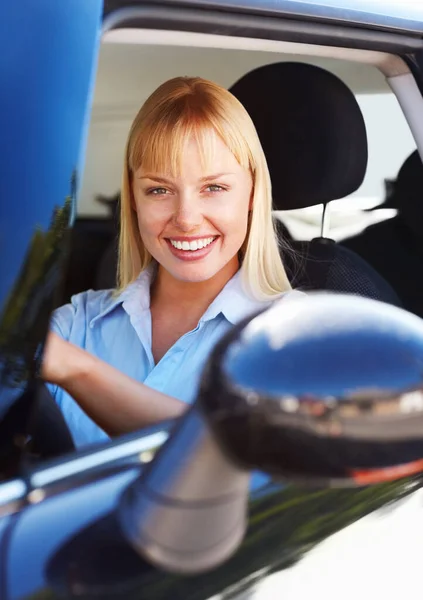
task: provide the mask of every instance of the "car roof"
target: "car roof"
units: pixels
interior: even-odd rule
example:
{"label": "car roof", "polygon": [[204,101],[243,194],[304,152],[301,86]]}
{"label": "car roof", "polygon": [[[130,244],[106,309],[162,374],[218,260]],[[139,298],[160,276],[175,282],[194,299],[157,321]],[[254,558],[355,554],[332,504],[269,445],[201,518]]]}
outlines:
{"label": "car roof", "polygon": [[[334,23],[339,24],[360,25],[371,28],[415,34],[423,34],[423,4],[415,0],[187,0],[184,4],[229,10],[240,10],[247,13],[255,12],[275,14]],[[178,0],[168,0],[168,4],[180,4]]]}

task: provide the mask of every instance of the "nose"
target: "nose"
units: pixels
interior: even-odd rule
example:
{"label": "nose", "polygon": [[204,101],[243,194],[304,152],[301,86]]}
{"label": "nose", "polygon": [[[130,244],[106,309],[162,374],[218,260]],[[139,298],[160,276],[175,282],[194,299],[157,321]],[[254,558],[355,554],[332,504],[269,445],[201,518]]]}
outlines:
{"label": "nose", "polygon": [[203,216],[201,210],[201,203],[197,196],[193,193],[185,192],[179,195],[175,208],[175,211],[173,217],[174,225],[182,231],[187,232],[193,231],[200,227],[203,221]]}

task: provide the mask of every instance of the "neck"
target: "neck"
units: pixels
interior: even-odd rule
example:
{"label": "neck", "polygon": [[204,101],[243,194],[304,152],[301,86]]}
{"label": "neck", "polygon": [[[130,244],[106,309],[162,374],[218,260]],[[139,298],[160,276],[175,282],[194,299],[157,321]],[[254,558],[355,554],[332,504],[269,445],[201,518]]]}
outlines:
{"label": "neck", "polygon": [[163,308],[168,306],[175,310],[184,314],[187,310],[191,316],[198,320],[203,314],[233,276],[239,268],[239,263],[237,258],[229,262],[225,267],[209,280],[198,282],[187,282],[176,279],[168,272],[159,266],[151,291],[151,304],[152,309]]}

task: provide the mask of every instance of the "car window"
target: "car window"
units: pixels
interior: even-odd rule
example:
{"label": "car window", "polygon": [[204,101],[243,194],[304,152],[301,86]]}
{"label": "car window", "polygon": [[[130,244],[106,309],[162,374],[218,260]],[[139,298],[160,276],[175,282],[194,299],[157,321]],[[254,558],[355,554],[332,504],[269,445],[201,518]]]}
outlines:
{"label": "car window", "polygon": [[[364,116],[369,141],[369,158],[366,176],[362,186],[346,202],[332,202],[330,236],[336,239],[348,237],[375,220],[392,216],[392,212],[365,213],[361,212],[382,202],[384,195],[384,181],[395,177],[404,159],[416,146],[398,102],[381,73],[375,67],[342,60],[264,52],[210,48],[191,48],[155,45],[102,43],[88,143],[87,159],[77,213],[82,219],[107,217],[110,213],[106,204],[98,197],[113,197],[119,190],[125,140],[132,120],[141,104],[160,83],[171,77],[182,74],[203,76],[229,87],[244,74],[259,66],[281,61],[300,61],[318,65],[332,72],[342,79],[355,94]],[[290,227],[294,237],[309,239],[320,234],[321,206],[283,214],[283,218]],[[268,92],[263,91],[263,103]]]}
{"label": "car window", "polygon": [[[360,233],[371,224],[392,218],[397,212],[392,208],[370,209],[383,203],[385,195],[385,181],[394,179],[402,163],[415,147],[414,140],[399,104],[381,72],[373,65],[345,60],[309,55],[295,55],[286,53],[209,47],[192,48],[181,45],[167,45],[152,43],[153,35],[146,44],[134,43],[103,42],[101,47],[88,140],[86,163],[79,196],[78,215],[72,234],[72,249],[65,280],[61,302],[68,302],[71,295],[89,288],[102,289],[114,286],[115,280],[117,226],[116,212],[126,138],[132,121],[141,105],[156,87],[169,78],[180,75],[198,75],[215,81],[228,88],[248,72],[263,65],[286,61],[303,62],[319,66],[335,74],[353,91],[364,116],[368,139],[368,167],[363,183],[351,196],[331,203],[326,213],[324,236],[340,241]],[[321,235],[323,207],[320,205],[298,210],[277,213],[293,239],[310,240]],[[263,89],[263,105],[271,91]]]}

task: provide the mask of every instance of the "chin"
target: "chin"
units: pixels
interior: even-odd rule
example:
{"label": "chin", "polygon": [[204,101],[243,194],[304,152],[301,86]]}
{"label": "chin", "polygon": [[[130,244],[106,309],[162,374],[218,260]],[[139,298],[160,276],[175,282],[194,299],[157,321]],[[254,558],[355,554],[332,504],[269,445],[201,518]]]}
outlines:
{"label": "chin", "polygon": [[170,274],[176,279],[188,283],[200,283],[208,280],[214,277],[218,273],[220,269],[216,269],[204,268],[204,264],[202,267],[199,265],[190,265],[190,266],[169,270]]}

